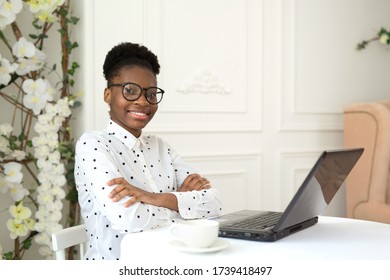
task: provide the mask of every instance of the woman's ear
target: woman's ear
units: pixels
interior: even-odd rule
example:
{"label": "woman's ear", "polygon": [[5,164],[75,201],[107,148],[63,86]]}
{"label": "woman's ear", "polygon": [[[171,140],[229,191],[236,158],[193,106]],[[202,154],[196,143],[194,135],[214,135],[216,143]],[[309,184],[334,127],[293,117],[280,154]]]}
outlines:
{"label": "woman's ear", "polygon": [[111,102],[111,90],[109,88],[105,88],[104,93],[104,101],[108,104],[112,103]]}

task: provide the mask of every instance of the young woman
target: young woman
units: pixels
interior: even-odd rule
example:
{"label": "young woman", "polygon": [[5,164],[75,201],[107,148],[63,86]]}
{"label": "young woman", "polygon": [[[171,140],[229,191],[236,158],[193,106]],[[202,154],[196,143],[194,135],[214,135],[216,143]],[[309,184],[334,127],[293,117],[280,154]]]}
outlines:
{"label": "young woman", "polygon": [[221,214],[221,204],[216,191],[212,189],[209,181],[200,175],[179,156],[164,140],[152,135],[143,135],[142,130],[152,119],[165,92],[158,87],[156,77],[160,70],[160,66],[157,57],[144,46],[131,43],[121,43],[113,48],[107,53],[103,67],[104,75],[108,85],[104,92],[104,100],[110,108],[110,121],[103,131],[84,133],[77,142],[76,149],[75,176],[82,216],[86,225],[89,236],[89,245],[85,259],[120,259],[120,243],[124,234],[143,231],[166,225],[178,219],[194,219],[215,216]]}

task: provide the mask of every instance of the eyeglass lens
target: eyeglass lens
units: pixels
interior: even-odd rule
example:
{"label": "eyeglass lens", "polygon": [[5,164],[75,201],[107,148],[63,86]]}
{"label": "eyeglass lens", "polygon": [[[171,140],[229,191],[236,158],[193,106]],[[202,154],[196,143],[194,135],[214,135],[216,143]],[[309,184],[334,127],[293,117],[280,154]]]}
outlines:
{"label": "eyeglass lens", "polygon": [[[129,83],[123,86],[123,94],[124,98],[130,101],[134,101],[138,99],[141,96],[143,89],[138,85],[130,83]],[[156,104],[160,102],[163,96],[163,91],[160,89],[156,87],[151,87],[143,90],[147,90],[146,91],[145,94],[147,101],[153,104]]]}

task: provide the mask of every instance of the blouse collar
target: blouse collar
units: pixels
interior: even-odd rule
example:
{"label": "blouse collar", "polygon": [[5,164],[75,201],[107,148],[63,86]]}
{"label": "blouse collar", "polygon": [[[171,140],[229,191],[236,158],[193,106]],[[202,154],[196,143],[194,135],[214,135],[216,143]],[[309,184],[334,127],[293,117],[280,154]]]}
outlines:
{"label": "blouse collar", "polygon": [[145,145],[145,140],[141,131],[141,135],[138,138],[136,137],[125,129],[112,120],[109,120],[106,130],[108,134],[117,138],[122,142],[128,147],[131,148],[139,147],[141,145],[139,144]]}

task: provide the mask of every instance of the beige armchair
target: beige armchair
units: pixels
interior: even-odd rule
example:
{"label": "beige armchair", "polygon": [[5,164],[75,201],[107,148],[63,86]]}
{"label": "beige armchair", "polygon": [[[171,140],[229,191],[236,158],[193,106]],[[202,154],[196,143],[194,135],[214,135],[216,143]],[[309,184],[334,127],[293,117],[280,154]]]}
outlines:
{"label": "beige armchair", "polygon": [[386,223],[390,223],[390,178],[389,174],[390,170],[390,101],[383,101],[375,103],[364,103],[351,105],[344,108],[344,143],[346,148],[359,147],[364,147],[365,151],[359,161],[346,180],[346,191],[347,217],[374,221]]}

